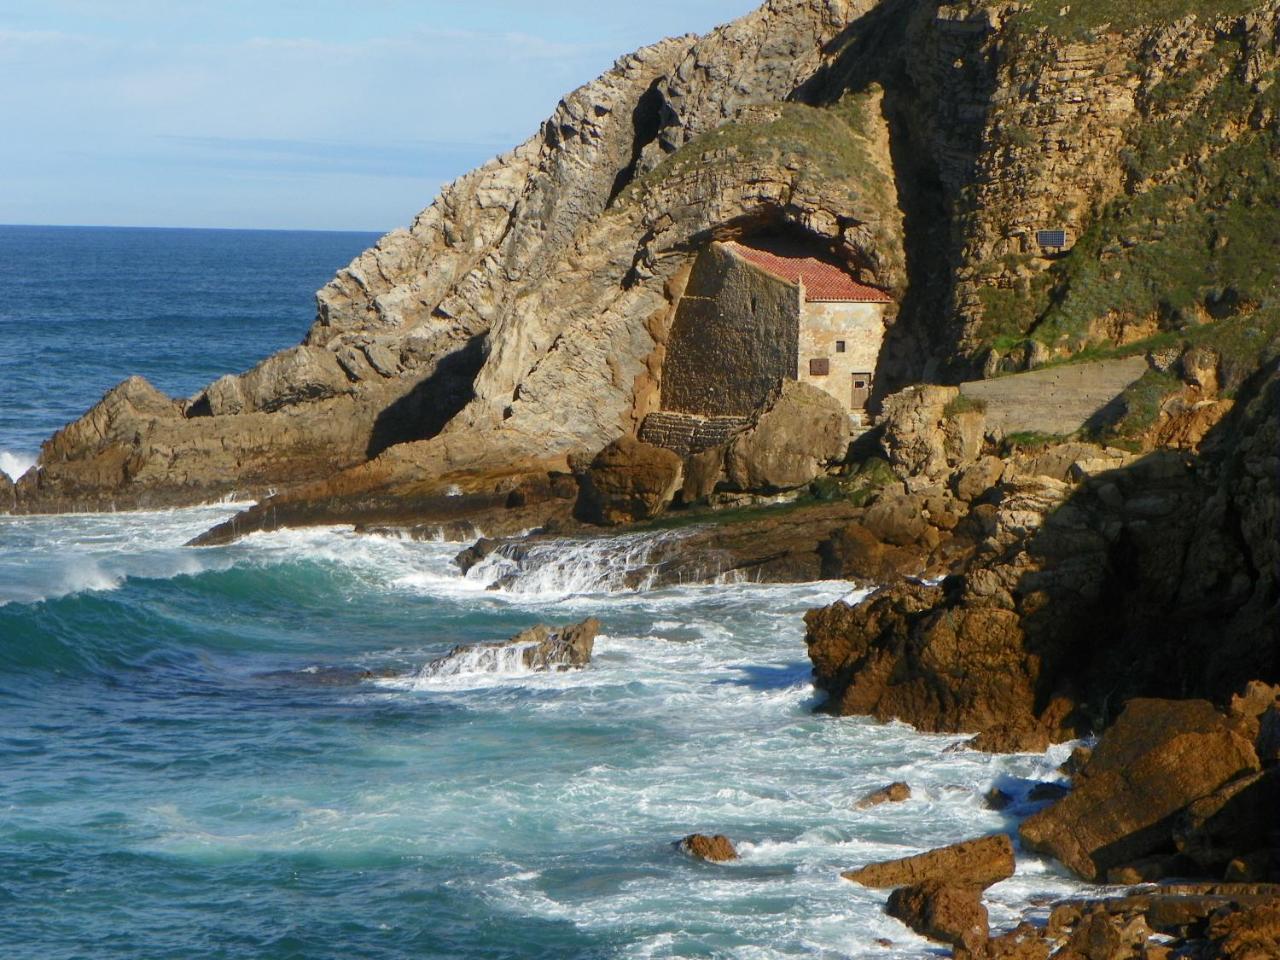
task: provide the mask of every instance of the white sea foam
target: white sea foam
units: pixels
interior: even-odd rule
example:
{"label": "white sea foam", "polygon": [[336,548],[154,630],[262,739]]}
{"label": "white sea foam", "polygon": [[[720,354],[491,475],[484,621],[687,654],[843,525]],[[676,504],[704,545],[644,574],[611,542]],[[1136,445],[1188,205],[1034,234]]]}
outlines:
{"label": "white sea foam", "polygon": [[502,584],[504,591],[527,596],[560,597],[575,595],[650,590],[660,572],[655,557],[686,537],[687,533],[680,531],[667,531],[656,533],[639,533],[616,536],[533,543],[517,561],[496,550],[467,573],[467,579],[489,585]]}
{"label": "white sea foam", "polygon": [[[420,628],[442,610],[565,624],[590,613],[606,623],[589,668],[563,673],[530,673],[516,651],[479,651],[445,666],[342,694],[354,708],[395,702],[400,715],[424,718],[394,735],[361,737],[358,749],[373,767],[298,766],[287,779],[265,780],[254,769],[147,801],[148,846],[191,858],[251,857],[269,851],[378,856],[392,845],[404,858],[488,864],[501,848],[501,870],[453,879],[462,892],[510,913],[572,926],[619,942],[622,956],[865,957],[918,958],[932,949],[883,913],[884,895],[839,880],[840,870],[1008,828],[1032,782],[1053,778],[1066,749],[1009,758],[952,749],[962,737],[921,735],[904,725],[818,716],[799,619],[806,608],[867,595],[846,583],[687,585],[644,591],[627,584],[650,558],[644,543],[616,537],[544,548],[545,565],[529,565],[507,591],[488,591],[500,571],[464,579],[451,562],[457,545],[357,536],[349,527],[262,533],[229,547],[185,551],[180,544],[228,513],[209,510],[92,518],[13,518],[0,523],[0,538],[24,537],[43,565],[46,591],[104,589],[128,577],[307,561],[345,570],[352,603],[382,594],[410,614],[394,658],[427,665],[446,645]],[[1043,861],[1020,856],[1017,876],[988,891],[993,922],[1011,927],[1032,898],[1069,895],[1079,887]],[[744,859],[734,867],[710,870],[674,854],[670,842],[690,831],[726,832],[738,843]],[[912,784],[911,800],[861,812],[857,798],[896,779]],[[982,797],[994,783],[1019,795],[1011,811],[988,811]],[[432,708],[457,712],[437,725]]]}
{"label": "white sea foam", "polygon": [[46,516],[0,516],[0,603],[31,602],[82,592],[116,589],[130,577],[166,578],[229,566],[234,561],[224,553],[204,553],[183,549],[184,542],[234,512],[223,506],[168,511]]}
{"label": "white sea foam", "polygon": [[15,481],[26,473],[36,462],[36,457],[30,454],[14,452],[6,450],[0,450],[0,471],[9,476],[9,478]]}

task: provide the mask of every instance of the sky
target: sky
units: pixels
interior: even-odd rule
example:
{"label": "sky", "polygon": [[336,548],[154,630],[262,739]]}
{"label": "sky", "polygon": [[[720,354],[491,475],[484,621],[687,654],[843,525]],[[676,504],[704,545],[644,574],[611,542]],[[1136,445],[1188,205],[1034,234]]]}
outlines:
{"label": "sky", "polygon": [[666,36],[706,31],[758,7],[759,0],[202,0],[0,0],[0,223],[360,230],[383,231],[409,223],[446,182],[531,136],[564,94],[602,73],[619,56]]}

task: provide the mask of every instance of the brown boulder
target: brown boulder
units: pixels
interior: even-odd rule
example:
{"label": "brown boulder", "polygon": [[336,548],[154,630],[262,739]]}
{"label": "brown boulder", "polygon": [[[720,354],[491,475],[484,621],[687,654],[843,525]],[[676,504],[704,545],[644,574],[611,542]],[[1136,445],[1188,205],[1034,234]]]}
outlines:
{"label": "brown boulder", "polygon": [[881,497],[867,509],[863,524],[879,541],[896,546],[907,546],[919,543],[930,525],[924,515],[924,498],[907,495],[903,496]]}
{"label": "brown boulder", "polygon": [[648,519],[661,513],[681,487],[683,478],[683,460],[674,452],[641,441],[631,436],[624,436],[607,446],[594,458],[582,477],[578,516],[588,522],[606,525],[613,525]]}
{"label": "brown boulder", "polygon": [[757,415],[752,425],[735,439],[729,449],[726,465],[730,482],[736,489],[765,491],[794,489],[807,485],[824,473],[827,467],[843,460],[847,454],[850,435],[849,416],[841,404],[824,391],[805,383],[787,381],[767,407]]}
{"label": "brown boulder", "polygon": [[1179,814],[1192,803],[1210,795],[1237,776],[1256,770],[1259,765],[1251,744],[1232,729],[1230,722],[1202,701],[1132,701],[1095,750],[1072,793],[1059,802],[1025,820],[1019,834],[1028,849],[1053,856],[1084,879],[1101,880],[1110,870],[1171,846]]}
{"label": "brown boulder", "polygon": [[959,843],[910,857],[878,863],[842,873],[842,877],[867,887],[886,888],[917,885],[932,882],[965,886],[980,890],[1011,877],[1015,869],[1013,846],[1009,837],[1003,833]]}
{"label": "brown boulder", "polygon": [[1280,897],[1273,902],[1232,911],[1223,911],[1213,917],[1209,923],[1208,938],[1215,952],[1211,956],[1225,960],[1274,960],[1280,956]]}
{"label": "brown boulder", "polygon": [[1265,856],[1271,845],[1270,833],[1280,827],[1280,768],[1233,780],[1210,795],[1195,801],[1186,807],[1173,831],[1174,842],[1180,854],[1208,874],[1220,876],[1234,860],[1255,857],[1260,852]]}
{"label": "brown boulder", "polygon": [[725,448],[717,447],[695,453],[686,458],[684,464],[684,476],[681,491],[681,501],[685,504],[692,504],[705,499],[710,496],[725,477],[724,466]]}
{"label": "brown boulder", "polygon": [[1032,924],[1024,922],[1012,931],[990,939],[975,950],[959,947],[955,951],[954,956],[955,960],[1049,960],[1051,949],[1050,945],[1044,938],[1043,932]]}
{"label": "brown boulder", "polygon": [[14,508],[15,502],[15,485],[13,480],[4,472],[0,470],[0,513],[8,513]]}
{"label": "brown boulder", "polygon": [[1005,462],[996,456],[986,456],[967,466],[963,467],[953,476],[953,488],[957,497],[963,501],[970,502],[979,498],[998,483],[1005,469]]}
{"label": "brown boulder", "polygon": [[711,836],[699,834],[691,834],[678,842],[678,847],[684,852],[696,858],[711,862],[725,862],[739,859],[739,855],[731,841],[725,835],[717,835]]}
{"label": "brown boulder", "polygon": [[982,902],[980,891],[974,888],[935,882],[925,883],[895,889],[889,897],[886,912],[925,937],[955,946],[962,946],[970,950],[980,949],[989,935],[988,914]]}
{"label": "brown boulder", "polygon": [[909,785],[904,782],[896,782],[867,794],[857,802],[856,808],[860,810],[867,809],[887,803],[899,803],[910,799],[912,793]]}

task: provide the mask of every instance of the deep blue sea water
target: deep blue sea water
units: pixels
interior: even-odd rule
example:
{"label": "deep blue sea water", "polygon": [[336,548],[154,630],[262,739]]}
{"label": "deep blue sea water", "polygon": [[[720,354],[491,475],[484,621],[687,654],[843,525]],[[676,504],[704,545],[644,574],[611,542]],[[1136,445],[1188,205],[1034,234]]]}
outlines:
{"label": "deep blue sea water", "polygon": [[[461,546],[361,537],[344,528],[257,535],[230,547],[194,551],[180,544],[229,513],[225,506],[145,514],[0,519],[0,958],[7,960],[146,960],[320,958],[923,957],[938,950],[882,914],[884,895],[840,881],[839,870],[1008,826],[981,801],[987,787],[1050,773],[1055,758],[1000,758],[947,750],[957,738],[919,736],[905,727],[817,716],[802,639],[802,611],[852,593],[851,583],[766,586],[731,584],[632,593],[619,589],[619,557],[637,555],[635,542],[567,543],[546,552],[539,572],[501,593],[486,589],[501,569],[460,576],[450,561]],[[300,339],[311,318],[311,293],[373,238],[361,235],[0,228],[1,449],[22,454],[130,372],[181,395]],[[456,642],[503,639],[536,622],[563,623],[598,615],[606,627],[590,669],[572,674],[483,673],[437,679],[419,671]],[[994,919],[1008,923],[1031,894],[1065,892],[1071,885],[1036,860],[1024,860],[1017,877],[991,890]],[[721,867],[692,862],[671,844],[693,830],[727,833],[741,843],[742,861]],[[898,778],[912,782],[911,801],[857,812],[853,800]],[[363,669],[398,671],[393,680],[358,681]]]}

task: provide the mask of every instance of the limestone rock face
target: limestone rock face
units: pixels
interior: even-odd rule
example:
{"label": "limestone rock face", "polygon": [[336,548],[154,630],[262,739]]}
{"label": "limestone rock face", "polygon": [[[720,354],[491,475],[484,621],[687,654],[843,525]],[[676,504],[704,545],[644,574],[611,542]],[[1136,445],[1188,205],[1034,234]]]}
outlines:
{"label": "limestone rock face", "polygon": [[842,873],[842,877],[867,887],[882,888],[909,886],[926,883],[939,883],[981,890],[1012,876],[1015,869],[1013,847],[1008,835],[998,834],[964,842],[902,859],[878,863]]}
{"label": "limestone rock face", "polygon": [[583,519],[594,523],[611,525],[648,519],[661,513],[683,485],[683,460],[674,452],[628,437],[622,437],[612,443],[596,456],[582,477],[578,514]]}
{"label": "limestone rock face", "polygon": [[848,415],[836,399],[818,388],[800,382],[785,382],[771,404],[756,416],[751,427],[737,437],[729,447],[726,464],[730,482],[740,490],[787,490],[807,485],[823,473],[826,467],[843,459],[847,453],[850,431]]}
{"label": "limestone rock face", "polygon": [[[1205,701],[1131,701],[1082,770],[1074,790],[1061,801],[1025,820],[1019,834],[1028,849],[1053,855],[1080,876],[1091,880],[1104,879],[1108,870],[1139,859],[1172,844],[1172,817],[1217,793],[1226,783],[1258,770],[1259,763],[1251,744]],[[1188,832],[1202,837],[1198,853],[1209,843],[1204,823],[1231,801],[1228,797],[1199,804]]]}
{"label": "limestone rock face", "polygon": [[901,476],[941,477],[950,471],[955,451],[949,456],[945,429],[947,405],[960,395],[957,388],[925,385],[908,389],[889,398],[885,403],[882,415],[884,426],[884,445],[891,464]]}
{"label": "limestone rock face", "polygon": [[[662,352],[686,268],[709,239],[767,227],[793,231],[843,258],[867,280],[897,290],[905,284],[902,226],[879,92],[868,87],[840,113],[809,107],[796,93],[839,56],[837,40],[871,6],[845,0],[775,0],[709,36],[669,39],[622,58],[603,76],[569,95],[531,140],[454,182],[406,229],[393,231],[344,269],[317,295],[317,318],[302,346],[268,360],[247,374],[222,379],[189,401],[182,424],[158,427],[156,414],[116,405],[106,432],[89,429],[41,454],[44,467],[103,459],[102,469],[46,470],[45,482],[19,491],[19,510],[89,503],[193,502],[237,490],[257,495],[280,490],[277,515],[308,516],[317,511],[290,507],[295,501],[389,495],[434,482],[443,489],[462,475],[489,474],[602,446],[635,428],[658,396]],[[105,463],[115,456],[103,435],[129,436],[129,471]],[[789,146],[798,135],[817,150],[799,164]],[[185,465],[167,484],[160,468],[176,461]]]}

